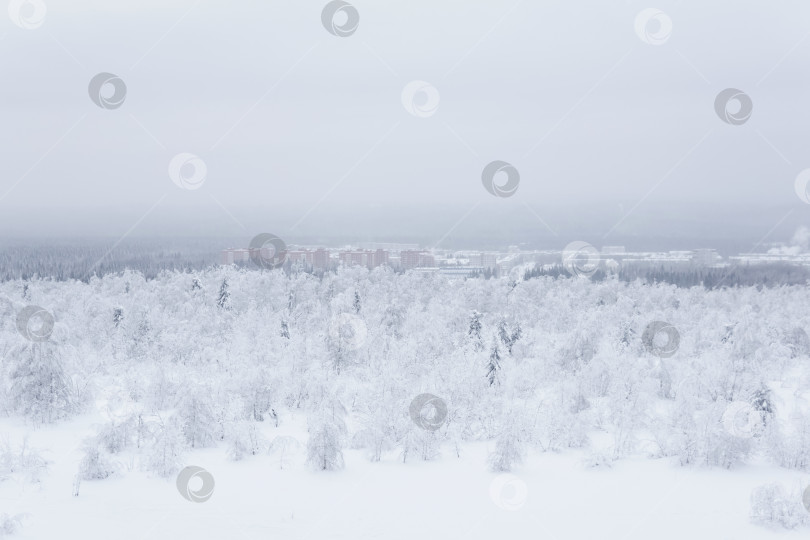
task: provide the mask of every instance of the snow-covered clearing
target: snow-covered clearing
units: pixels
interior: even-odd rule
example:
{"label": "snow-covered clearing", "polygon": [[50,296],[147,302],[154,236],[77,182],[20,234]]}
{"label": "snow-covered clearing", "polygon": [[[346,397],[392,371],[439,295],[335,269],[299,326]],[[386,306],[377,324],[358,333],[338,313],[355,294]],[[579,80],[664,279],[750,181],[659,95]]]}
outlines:
{"label": "snow-covered clearing", "polygon": [[[448,449],[438,461],[402,463],[395,454],[372,464],[361,451],[346,450],[346,469],[318,473],[305,466],[303,452],[296,453],[280,470],[278,455],[253,456],[237,463],[228,460],[220,447],[196,451],[186,460],[211,472],[217,481],[212,499],[198,505],[181,498],[172,479],[163,479],[134,469],[102,481],[82,482],[78,498],[70,493],[80,457],[80,436],[93,433],[89,417],[34,431],[29,439],[31,446],[50,449],[43,455],[53,462],[39,484],[10,481],[0,483],[0,508],[7,513],[29,512],[16,539],[60,539],[67,530],[76,538],[136,540],[191,538],[198,540],[228,538],[250,540],[273,538],[297,539],[352,538],[406,539],[419,538],[544,538],[561,540],[586,538],[637,539],[653,538],[680,540],[684,538],[757,539],[765,538],[806,539],[807,530],[786,531],[760,527],[749,522],[749,495],[756,485],[777,481],[789,486],[801,480],[810,484],[810,475],[759,464],[749,465],[732,470],[682,467],[671,460],[621,460],[610,467],[586,468],[582,452],[534,454],[513,475],[519,485],[498,481],[510,479],[483,468],[491,443],[466,444],[459,459]],[[19,423],[5,420],[0,427],[14,439],[31,431]],[[305,424],[298,420],[291,429],[278,428],[278,432],[306,440]],[[274,436],[275,428],[267,427],[267,437]],[[520,482],[525,484],[525,498],[521,497]]]}

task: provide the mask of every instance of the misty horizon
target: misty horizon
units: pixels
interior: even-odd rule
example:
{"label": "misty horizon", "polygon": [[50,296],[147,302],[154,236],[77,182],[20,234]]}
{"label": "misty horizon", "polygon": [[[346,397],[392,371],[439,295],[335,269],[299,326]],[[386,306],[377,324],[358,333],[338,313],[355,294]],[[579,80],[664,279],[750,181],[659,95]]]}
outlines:
{"label": "misty horizon", "polygon": [[[364,206],[317,214],[293,231],[286,225],[302,215],[289,207],[277,212],[256,208],[230,213],[213,203],[184,213],[156,207],[147,220],[125,237],[133,240],[182,238],[197,239],[243,239],[246,246],[250,238],[261,232],[277,234],[290,244],[338,246],[363,242],[401,242],[448,249],[491,249],[519,245],[529,249],[562,249],[572,238],[596,245],[624,245],[630,249],[661,251],[681,249],[714,248],[726,253],[761,251],[770,246],[790,243],[795,232],[806,223],[801,214],[789,206],[766,209],[755,207],[732,208],[726,214],[714,208],[687,213],[671,205],[638,211],[606,235],[603,231],[610,229],[621,216],[621,206],[575,206],[551,209],[517,204],[506,210],[490,204],[471,206],[433,204],[409,207]],[[0,243],[87,240],[118,240],[126,231],[123,226],[112,222],[113,215],[138,217],[134,211],[115,213],[107,208],[90,215],[71,212],[63,217],[57,230],[49,226],[25,225],[0,215],[5,233]],[[88,221],[110,217],[111,226],[94,231]],[[584,213],[590,223],[584,225],[579,217]],[[50,219],[61,215],[57,211],[47,213]],[[196,227],[189,227],[189,221],[195,221]]]}
{"label": "misty horizon", "polygon": [[[38,31],[21,31],[8,19],[0,26],[7,79],[0,93],[5,120],[0,128],[5,167],[0,177],[0,237],[193,237],[249,235],[267,231],[285,238],[370,240],[393,237],[448,245],[536,243],[543,246],[575,240],[685,248],[697,242],[740,246],[787,241],[798,226],[808,223],[808,207],[794,181],[808,164],[802,127],[810,118],[804,90],[804,67],[810,58],[802,22],[810,7],[799,2],[767,7],[755,3],[663,6],[672,25],[663,35],[653,14],[646,35],[635,26],[639,6],[499,4],[479,1],[459,6],[418,1],[366,7],[351,39],[337,39],[318,24],[323,6],[313,0],[279,8],[254,4],[245,18],[233,7],[191,3],[123,2],[100,9],[89,0],[51,4]],[[482,169],[500,159],[519,171],[519,187],[507,196],[493,197],[481,187]],[[716,100],[737,87],[754,107],[738,125],[718,119]],[[725,114],[736,114],[732,100]]]}

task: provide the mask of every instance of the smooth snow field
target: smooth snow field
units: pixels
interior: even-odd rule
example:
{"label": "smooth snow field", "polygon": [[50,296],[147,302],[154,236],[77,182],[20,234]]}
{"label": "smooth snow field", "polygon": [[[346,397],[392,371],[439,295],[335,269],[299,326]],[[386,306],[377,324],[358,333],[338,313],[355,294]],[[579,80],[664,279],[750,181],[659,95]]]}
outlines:
{"label": "smooth snow field", "polygon": [[[80,437],[93,433],[88,417],[31,432],[29,443],[34,447],[50,449],[42,454],[53,462],[39,483],[7,481],[0,484],[0,512],[29,514],[14,539],[50,539],[63,538],[141,540],[154,539],[294,539],[533,538],[557,540],[602,538],[617,539],[806,539],[807,529],[788,531],[755,526],[749,520],[751,490],[757,485],[778,480],[787,485],[810,480],[810,475],[766,466],[749,465],[732,470],[681,467],[670,460],[624,460],[607,467],[585,467],[580,453],[530,455],[519,471],[504,475],[492,474],[482,465],[491,446],[482,442],[464,446],[460,459],[447,447],[438,461],[401,463],[394,455],[372,464],[360,451],[347,450],[345,470],[316,472],[305,466],[302,450],[286,459],[282,470],[277,455],[254,456],[235,463],[227,460],[221,448],[195,451],[188,461],[211,472],[216,480],[213,496],[204,503],[192,503],[181,497],[174,482],[133,470],[104,480],[82,482],[78,498],[70,492],[80,457]],[[267,437],[287,434],[306,438],[303,421],[289,429],[267,427]],[[6,420],[0,423],[0,430],[16,438],[27,431],[22,425]]]}

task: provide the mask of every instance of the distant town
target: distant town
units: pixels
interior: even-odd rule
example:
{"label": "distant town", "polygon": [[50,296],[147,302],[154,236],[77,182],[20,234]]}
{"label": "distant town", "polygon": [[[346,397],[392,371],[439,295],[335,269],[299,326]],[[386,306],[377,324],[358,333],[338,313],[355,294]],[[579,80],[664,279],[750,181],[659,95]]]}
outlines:
{"label": "distant town", "polygon": [[788,244],[771,244],[756,252],[737,253],[701,247],[692,250],[648,251],[627,250],[623,245],[593,246],[582,241],[556,248],[530,248],[518,245],[506,246],[500,250],[431,248],[415,243],[371,242],[353,243],[340,246],[292,244],[281,243],[278,254],[274,245],[259,244],[253,248],[222,248],[224,242],[239,246],[241,239],[131,239],[111,248],[108,242],[90,240],[79,245],[72,244],[20,242],[0,248],[0,281],[32,279],[45,276],[58,280],[76,279],[81,281],[129,270],[140,272],[148,280],[165,271],[199,271],[214,265],[255,267],[258,259],[262,268],[283,268],[315,273],[330,272],[346,267],[389,268],[397,272],[432,273],[460,278],[475,277],[510,277],[514,279],[573,274],[565,262],[574,264],[574,273],[599,279],[614,273],[624,280],[666,281],[682,286],[718,283],[725,285],[778,284],[810,284],[810,231],[807,239],[799,236]]}
{"label": "distant town", "polygon": [[[504,251],[465,251],[441,249],[425,249],[416,244],[386,243],[364,243],[357,246],[334,248],[291,245],[281,256],[291,264],[314,270],[328,270],[343,266],[361,266],[371,269],[381,266],[388,266],[397,270],[407,270],[456,276],[505,275],[517,267],[552,267],[562,265],[563,250],[524,250],[512,245]],[[772,264],[777,263],[810,266],[810,253],[793,253],[773,249],[765,253],[744,253],[723,257],[715,249],[701,248],[690,250],[655,252],[632,252],[619,245],[604,246],[600,249],[588,245],[588,256],[594,259],[593,263],[608,272],[620,268],[653,268],[669,271],[678,271],[702,268],[707,269]],[[248,263],[256,249],[244,248],[231,248],[221,251],[221,264],[226,265]],[[261,257],[275,256],[263,248]]]}

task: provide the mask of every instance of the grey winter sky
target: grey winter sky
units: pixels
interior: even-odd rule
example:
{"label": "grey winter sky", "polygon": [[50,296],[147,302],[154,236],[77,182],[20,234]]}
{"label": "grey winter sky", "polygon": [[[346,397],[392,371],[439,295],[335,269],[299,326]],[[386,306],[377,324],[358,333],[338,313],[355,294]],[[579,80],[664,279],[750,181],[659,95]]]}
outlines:
{"label": "grey winter sky", "polygon": [[[46,0],[47,14],[38,29],[20,29],[9,16],[0,17],[0,154],[0,236],[250,236],[264,230],[292,240],[347,236],[370,239],[418,237],[437,244],[484,235],[510,245],[539,236],[564,245],[577,237],[608,245],[632,237],[735,240],[743,245],[786,239],[810,217],[810,206],[796,197],[794,178],[810,165],[810,78],[810,3],[803,1],[631,1],[355,0],[360,25],[350,37],[331,36],[320,20],[326,0],[265,1]],[[480,172],[493,160],[507,161],[520,172],[520,185],[513,197],[496,198],[483,188]],[[742,89],[753,101],[753,114],[742,126],[723,123],[714,110],[715,97],[726,88]],[[89,98],[88,82],[101,71],[118,75],[128,87],[123,106],[107,111]],[[169,178],[169,162],[179,153],[196,154],[208,167],[203,186],[195,190],[182,190]],[[414,79],[431,83],[440,97],[435,114],[422,118],[407,112],[401,92]],[[672,20],[672,32],[660,46],[643,42],[633,25],[638,13],[653,6]],[[647,28],[654,38],[659,29],[653,20]]]}

